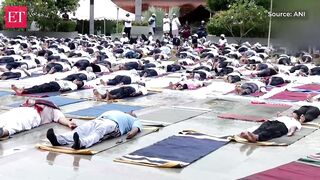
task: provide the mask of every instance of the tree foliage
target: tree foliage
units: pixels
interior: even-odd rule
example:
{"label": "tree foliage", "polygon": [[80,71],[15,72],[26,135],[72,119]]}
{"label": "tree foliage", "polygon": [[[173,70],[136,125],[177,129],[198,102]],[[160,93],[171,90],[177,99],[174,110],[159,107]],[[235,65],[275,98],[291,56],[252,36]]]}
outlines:
{"label": "tree foliage", "polygon": [[246,36],[252,31],[258,29],[263,29],[267,27],[268,23],[268,13],[266,9],[261,6],[256,5],[254,0],[238,0],[230,6],[229,10],[219,12],[209,21],[208,28],[210,33],[210,29],[216,28],[218,29],[222,29],[229,32],[233,37],[239,37],[241,38]]}
{"label": "tree foliage", "polygon": [[[4,7],[7,6],[27,6],[28,8],[28,20],[29,26],[33,21],[35,22],[39,25],[40,29],[46,31],[53,31],[57,30],[57,26],[61,21],[61,13],[66,12],[72,12],[76,10],[77,9],[79,0],[6,0],[2,2],[2,4],[1,17],[4,18]],[[2,21],[3,23],[3,18]]]}
{"label": "tree foliage", "polygon": [[[221,11],[222,10],[226,10],[234,3],[238,1],[239,0],[207,0],[207,5],[209,9],[213,12]],[[255,4],[264,7],[265,9],[269,9],[270,7],[270,0],[255,0]]]}

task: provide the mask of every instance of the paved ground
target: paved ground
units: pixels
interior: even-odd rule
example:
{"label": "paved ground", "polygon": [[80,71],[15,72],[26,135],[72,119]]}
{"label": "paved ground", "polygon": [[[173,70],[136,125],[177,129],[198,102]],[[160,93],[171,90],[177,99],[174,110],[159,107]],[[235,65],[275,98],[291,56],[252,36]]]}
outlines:
{"label": "paved ground", "polygon": [[[31,180],[38,179],[57,179],[61,180],[82,179],[104,179],[159,179],[163,180],[168,179],[191,179],[236,179],[289,162],[310,154],[319,152],[320,148],[320,131],[317,131],[288,147],[258,147],[254,145],[248,145],[231,143],[212,153],[183,169],[160,169],[119,163],[113,162],[114,159],[146,146],[150,145],[167,137],[175,134],[182,130],[189,129],[212,135],[220,136],[236,134],[258,124],[240,121],[224,120],[217,118],[217,114],[222,112],[229,108],[238,108],[247,102],[216,100],[214,96],[207,97],[194,94],[176,93],[168,92],[166,93],[157,94],[120,103],[128,104],[150,106],[144,110],[138,112],[138,114],[142,114],[147,111],[160,107],[181,106],[187,109],[194,108],[199,108],[210,109],[210,112],[201,115],[197,117],[162,128],[159,132],[153,133],[130,142],[122,144],[93,156],[85,156],[51,153],[39,150],[33,146],[41,140],[45,138],[47,128],[39,128],[36,132],[25,134],[20,134],[8,140],[0,142],[0,178],[3,179]],[[68,112],[93,105],[97,102],[86,102],[63,107],[64,112]],[[1,97],[0,105],[4,105],[21,98],[13,97]],[[59,133],[67,130],[58,125],[56,128]]]}

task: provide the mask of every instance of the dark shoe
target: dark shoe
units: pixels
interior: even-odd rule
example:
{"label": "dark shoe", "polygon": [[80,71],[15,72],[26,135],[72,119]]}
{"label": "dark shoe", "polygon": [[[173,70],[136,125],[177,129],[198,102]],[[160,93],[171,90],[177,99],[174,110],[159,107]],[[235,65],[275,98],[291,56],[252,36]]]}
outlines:
{"label": "dark shoe", "polygon": [[73,143],[72,148],[77,150],[81,149],[81,142],[79,136],[77,132],[75,132],[73,136],[74,141],[74,145]]}
{"label": "dark shoe", "polygon": [[57,140],[56,136],[53,129],[51,127],[49,130],[48,128],[47,134],[47,138],[53,146],[61,146],[61,145]]}
{"label": "dark shoe", "polygon": [[4,131],[2,127],[0,129],[0,138],[2,138],[4,134]]}

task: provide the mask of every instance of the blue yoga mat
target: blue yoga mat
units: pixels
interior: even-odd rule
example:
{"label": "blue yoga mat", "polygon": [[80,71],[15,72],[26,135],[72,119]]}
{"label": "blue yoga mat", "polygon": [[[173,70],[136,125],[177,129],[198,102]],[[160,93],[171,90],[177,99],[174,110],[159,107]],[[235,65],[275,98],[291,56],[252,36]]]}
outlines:
{"label": "blue yoga mat", "polygon": [[[42,98],[42,99],[50,101],[57,105],[58,107],[72,104],[85,101],[86,100],[80,99],[74,99],[61,96],[50,96],[52,97]],[[18,107],[24,102],[18,102],[20,103],[15,103],[8,106],[10,107]]]}
{"label": "blue yoga mat", "polygon": [[5,96],[12,94],[11,92],[5,91],[0,91],[0,97]]}
{"label": "blue yoga mat", "polygon": [[218,149],[227,144],[229,140],[215,138],[207,135],[191,131],[192,132],[186,131],[179,135],[171,136],[168,138],[158,142],[152,145],[136,151],[120,158],[118,158],[114,161],[133,164],[152,166],[156,167],[177,168],[181,168],[186,166],[197,160]]}
{"label": "blue yoga mat", "polygon": [[139,110],[144,108],[145,107],[138,106],[134,106],[115,104],[106,104],[104,105],[96,106],[89,108],[76,111],[68,113],[70,115],[74,115],[82,117],[97,117],[106,111],[113,110],[118,110],[123,112],[127,112]]}

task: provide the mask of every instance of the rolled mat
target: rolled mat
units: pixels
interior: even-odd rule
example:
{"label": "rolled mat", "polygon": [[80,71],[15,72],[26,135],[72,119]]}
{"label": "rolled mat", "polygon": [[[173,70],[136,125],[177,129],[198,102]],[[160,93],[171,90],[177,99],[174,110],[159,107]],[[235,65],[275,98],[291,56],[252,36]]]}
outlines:
{"label": "rolled mat", "polygon": [[76,150],[66,146],[53,146],[47,142],[43,143],[39,143],[34,146],[40,149],[47,151],[63,153],[68,154],[74,154],[89,155],[93,155],[112,148],[116,146],[133,140],[151,133],[156,132],[160,129],[158,128],[153,128],[149,127],[147,128],[143,128],[143,130],[132,139],[126,139],[126,135],[117,138],[109,139],[103,141],[99,143],[94,145],[88,149],[84,149]]}
{"label": "rolled mat", "polygon": [[320,168],[318,167],[295,161],[296,162],[291,162],[287,164],[268,170],[254,174],[253,175],[242,178],[244,180],[256,180],[260,179],[267,180],[283,179],[298,180],[313,180],[320,179]]}
{"label": "rolled mat", "polygon": [[140,149],[134,152],[116,159],[113,161],[124,163],[146,166],[162,168],[181,168],[185,167],[199,159],[220,148],[229,143],[229,140],[224,139],[220,139],[215,137],[193,131],[182,131],[177,135],[171,136],[150,146]]}

